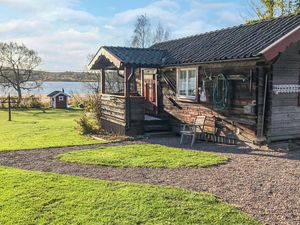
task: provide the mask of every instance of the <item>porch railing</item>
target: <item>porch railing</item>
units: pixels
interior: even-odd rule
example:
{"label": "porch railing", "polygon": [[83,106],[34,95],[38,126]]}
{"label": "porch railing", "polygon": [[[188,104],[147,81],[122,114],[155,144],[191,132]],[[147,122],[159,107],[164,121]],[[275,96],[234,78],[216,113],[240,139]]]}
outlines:
{"label": "porch railing", "polygon": [[112,131],[123,134],[130,135],[136,135],[143,134],[144,119],[145,109],[145,103],[144,97],[138,96],[134,96],[126,97],[121,95],[109,94],[101,94],[101,118],[103,121],[103,125],[102,123],[103,128]]}

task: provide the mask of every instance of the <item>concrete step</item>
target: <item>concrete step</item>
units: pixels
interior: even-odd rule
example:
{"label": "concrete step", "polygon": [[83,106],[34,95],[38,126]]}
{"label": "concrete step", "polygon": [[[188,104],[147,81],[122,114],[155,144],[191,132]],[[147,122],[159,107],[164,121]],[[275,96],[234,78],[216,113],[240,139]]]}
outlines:
{"label": "concrete step", "polygon": [[175,133],[171,131],[165,131],[161,132],[145,132],[144,136],[148,138],[155,137],[167,137],[176,136],[176,133]]}
{"label": "concrete step", "polygon": [[169,131],[171,130],[171,126],[168,124],[155,124],[153,125],[144,125],[144,131],[147,132],[162,131]]}
{"label": "concrete step", "polygon": [[145,126],[150,125],[168,125],[169,123],[169,121],[167,120],[145,120],[144,123]]}

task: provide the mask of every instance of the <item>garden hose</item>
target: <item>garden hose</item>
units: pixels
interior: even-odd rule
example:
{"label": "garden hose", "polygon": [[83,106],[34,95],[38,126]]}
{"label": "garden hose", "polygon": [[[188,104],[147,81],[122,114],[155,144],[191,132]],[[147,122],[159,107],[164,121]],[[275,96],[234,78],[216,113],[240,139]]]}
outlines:
{"label": "garden hose", "polygon": [[229,92],[230,85],[229,81],[225,75],[223,74],[218,74],[213,81],[213,107],[218,110],[224,110],[228,107],[229,103],[229,96],[230,90]]}

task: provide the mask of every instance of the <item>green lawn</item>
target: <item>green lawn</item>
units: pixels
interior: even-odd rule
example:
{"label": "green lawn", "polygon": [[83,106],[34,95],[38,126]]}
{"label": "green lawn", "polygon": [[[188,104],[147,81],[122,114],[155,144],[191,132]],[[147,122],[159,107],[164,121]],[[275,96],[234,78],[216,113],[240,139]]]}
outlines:
{"label": "green lawn", "polygon": [[46,111],[38,110],[13,110],[12,117],[13,121],[9,122],[7,119],[7,111],[0,110],[0,150],[12,150],[25,149],[42,148],[58,146],[80,145],[96,143],[100,141],[98,141],[86,136],[82,136],[76,131],[74,119],[79,118],[83,112],[82,110],[44,110]]}
{"label": "green lawn", "polygon": [[85,164],[94,164],[106,166],[138,167],[157,168],[169,168],[192,167],[205,167],[226,162],[228,158],[217,154],[199,151],[191,151],[167,147],[166,146],[149,144],[139,144],[135,145],[118,146],[103,148],[92,150],[75,151],[60,155],[59,156],[60,159],[68,162],[73,162]]}
{"label": "green lawn", "polygon": [[0,224],[12,224],[16,225],[20,224],[24,225],[29,224],[100,224],[139,224],[210,224],[219,225],[244,224],[259,224],[257,221],[232,206],[221,202],[216,198],[208,194],[192,192],[177,188],[162,187],[156,186],[103,181],[92,179],[38,172],[32,172],[23,170],[0,167]]}

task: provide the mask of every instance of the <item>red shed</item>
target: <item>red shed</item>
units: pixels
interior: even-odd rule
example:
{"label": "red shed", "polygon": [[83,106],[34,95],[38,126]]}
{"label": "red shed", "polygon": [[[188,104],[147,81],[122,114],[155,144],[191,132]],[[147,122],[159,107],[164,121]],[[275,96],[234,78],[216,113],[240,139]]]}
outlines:
{"label": "red shed", "polygon": [[62,109],[66,109],[68,106],[68,99],[69,95],[67,94],[62,90],[63,91],[53,91],[52,93],[48,94],[48,97],[50,97],[50,106],[54,108]]}

